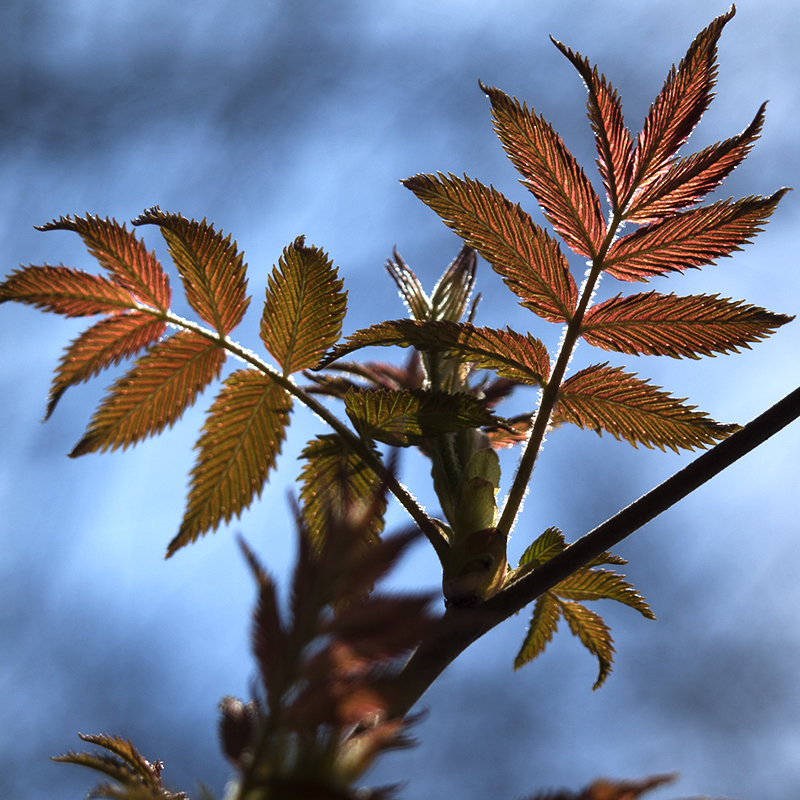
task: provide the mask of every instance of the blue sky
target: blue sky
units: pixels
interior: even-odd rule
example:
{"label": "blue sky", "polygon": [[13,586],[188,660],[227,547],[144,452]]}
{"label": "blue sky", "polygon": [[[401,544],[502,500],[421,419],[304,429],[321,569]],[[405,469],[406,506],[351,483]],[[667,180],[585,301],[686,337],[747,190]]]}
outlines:
{"label": "blue sky", "polygon": [[[255,348],[263,285],[282,248],[300,234],[330,252],[351,294],[345,332],[404,313],[382,266],[395,245],[430,288],[460,243],[398,180],[418,172],[451,171],[491,183],[538,215],[494,136],[478,78],[526,101],[552,122],[595,178],[583,85],[547,37],[551,33],[598,64],[622,94],[628,125],[637,129],[670,64],[679,61],[695,34],[728,6],[716,2],[607,0],[360,2],[64,2],[8,0],[1,9],[0,229],[5,265],[60,263],[94,269],[75,234],[36,232],[32,227],[66,213],[94,213],[126,220],[152,205],[211,221],[236,238],[250,266],[251,313],[234,335]],[[126,452],[67,459],[115,371],[69,392],[48,424],[40,424],[51,375],[62,348],[86,326],[19,307],[0,308],[4,429],[0,444],[0,535],[4,556],[0,565],[0,794],[34,799],[80,797],[92,777],[46,759],[77,745],[76,732],[117,732],[167,763],[166,780],[191,792],[201,779],[219,793],[228,772],[216,746],[216,703],[223,694],[246,695],[253,670],[246,643],[253,586],[231,534],[242,532],[279,577],[292,562],[292,534],[285,496],[298,472],[296,457],[319,424],[298,412],[275,479],[242,519],[164,562],[163,551],[179,525],[194,441],[213,390],[168,433]],[[632,562],[626,572],[651,602],[660,621],[651,624],[625,608],[597,608],[613,626],[618,652],[615,672],[601,691],[591,692],[596,664],[565,631],[539,661],[514,674],[510,665],[525,629],[524,614],[506,623],[464,654],[423,700],[430,713],[416,730],[423,746],[386,759],[374,781],[410,780],[405,796],[517,797],[546,787],[578,786],[603,773],[624,778],[680,770],[682,783],[653,798],[704,793],[756,800],[785,797],[800,787],[800,711],[796,496],[799,431],[797,423],[618,548]],[[781,0],[742,0],[721,39],[718,96],[689,144],[694,150],[743,130],[764,98],[770,100],[762,140],[716,195],[740,197],[798,184],[797,129],[800,12]],[[583,431],[557,431],[550,435],[510,551],[516,556],[546,525],[557,524],[573,539],[686,463],[690,457],[639,450]],[[722,420],[745,422],[796,386],[800,332],[795,322],[749,352],[695,362],[641,357],[633,368]],[[800,311],[795,242],[798,219],[796,193],[787,195],[765,232],[746,250],[701,271],[653,283],[668,292],[715,292],[789,314]],[[481,322],[558,338],[507,294],[486,264],[480,266]],[[420,545],[400,570],[395,582],[426,587],[439,582],[434,557]],[[404,461],[408,479],[429,505],[417,459],[410,451]],[[149,243],[168,261],[156,231],[144,231]]]}

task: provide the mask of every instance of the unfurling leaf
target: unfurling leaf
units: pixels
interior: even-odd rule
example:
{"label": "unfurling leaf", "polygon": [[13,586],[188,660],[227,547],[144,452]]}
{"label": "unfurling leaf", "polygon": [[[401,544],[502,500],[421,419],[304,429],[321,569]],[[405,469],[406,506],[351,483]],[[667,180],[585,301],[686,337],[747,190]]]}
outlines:
{"label": "unfurling leaf", "polygon": [[493,188],[469,179],[441,175],[415,175],[402,182],[410,189],[486,260],[520,299],[521,304],[549,321],[563,322],[571,317],[577,302],[577,287],[569,269],[569,265],[557,242],[531,220],[528,214]]}
{"label": "unfurling leaf", "polygon": [[261,326],[261,337],[267,349],[282,367],[285,375],[315,366],[327,349],[335,344],[340,334],[346,307],[346,292],[333,264],[325,252],[318,248],[305,246],[302,236],[285,249],[269,280]]}
{"label": "unfurling leaf", "polygon": [[[359,503],[365,508],[382,495],[382,482],[360,454],[354,452],[351,446],[336,433],[317,437],[308,444],[300,455],[305,461],[301,476],[302,487],[300,491],[303,518],[313,545],[320,546],[331,514],[340,515],[344,513],[343,502]],[[384,501],[382,506],[372,515],[367,533],[370,539],[376,538],[383,530]]]}
{"label": "unfurling leaf", "polygon": [[561,610],[557,597],[551,592],[546,592],[536,600],[531,620],[523,643],[514,661],[514,668],[518,669],[533,660],[543,652],[557,631]]}
{"label": "unfurling leaf", "polygon": [[589,367],[568,378],[562,385],[553,418],[554,423],[569,422],[598,433],[605,431],[634,445],[643,444],[648,447],[669,448],[673,450],[701,448],[711,445],[732,433],[738,426],[718,423],[700,411],[632,374],[625,373],[620,369],[603,364]]}
{"label": "unfurling leaf", "polygon": [[229,375],[210,410],[197,446],[199,456],[193,469],[187,508],[179,532],[169,545],[167,556],[171,555],[179,548],[195,540],[202,534],[237,516],[260,494],[278,455],[285,435],[291,403],[289,394],[269,376],[253,369],[243,369]]}
{"label": "unfurling leaf", "polygon": [[67,388],[87,380],[104,369],[134,355],[157,341],[166,329],[166,322],[143,312],[134,311],[117,315],[101,320],[86,330],[65,350],[55,374],[50,392],[45,419],[50,417],[57,403]]}
{"label": "unfurling leaf", "polygon": [[155,345],[139,359],[131,370],[115,382],[95,413],[85,434],[69,455],[73,457],[97,450],[125,448],[172,425],[195,400],[199,392],[218,376],[226,354],[218,345],[195,333],[182,331]]}
{"label": "unfurling leaf", "polygon": [[38,228],[43,231],[54,230],[70,230],[78,233],[91,253],[106,270],[114,281],[127,289],[141,301],[164,312],[170,308],[171,292],[168,277],[153,252],[147,250],[142,241],[115,220],[103,219],[88,214],[86,217],[62,217]]}
{"label": "unfurling leaf", "polygon": [[115,313],[136,307],[135,300],[125,288],[105,278],[79,270],[61,266],[30,266],[13,271],[0,286],[0,302],[16,301],[70,317],[91,316],[104,313]]}
{"label": "unfurling leaf", "polygon": [[599,75],[596,67],[591,67],[588,60],[551,37],[554,44],[574,65],[583,79],[588,90],[587,111],[595,136],[598,166],[612,211],[617,212],[630,184],[632,163],[633,144],[631,135],[625,125],[619,96],[603,75]]}
{"label": "unfurling leaf", "polygon": [[583,170],[565,146],[561,138],[545,120],[498,89],[480,85],[491,101],[496,131],[509,158],[524,178],[522,182],[536,197],[546,217],[571,249],[578,254],[593,258],[602,246],[606,228],[599,199]]}
{"label": "unfurling leaf", "polygon": [[559,596],[568,600],[583,601],[591,601],[603,599],[612,599],[637,610],[646,618],[654,620],[655,616],[650,606],[639,592],[621,575],[609,570],[597,569],[581,569],[559,583],[553,590]]}
{"label": "unfurling leaf", "polygon": [[346,412],[356,428],[362,436],[394,446],[405,446],[422,444],[429,438],[439,434],[453,432],[465,428],[477,428],[495,421],[493,416],[476,396],[465,394],[452,394],[441,392],[351,389],[345,397]]}
{"label": "unfurling leaf", "polygon": [[789,189],[782,189],[767,197],[750,197],[736,201],[724,200],[712,205],[674,214],[661,221],[643,227],[617,241],[610,249],[604,267],[609,274],[623,281],[645,281],[653,276],[700,267],[714,262],[717,258],[730,255],[760,232],[779,201]]}
{"label": "unfurling leaf", "polygon": [[134,225],[154,224],[159,226],[182,279],[188,302],[201,318],[213,327],[221,335],[227,335],[241,320],[248,306],[246,268],[242,254],[238,252],[236,242],[231,243],[230,235],[224,238],[205,219],[200,222],[189,220],[181,215],[164,212],[154,206],[132,221]]}
{"label": "unfurling leaf", "polygon": [[424,322],[403,319],[379,323],[350,335],[345,343],[337,347],[324,358],[320,366],[325,366],[342,356],[366,346],[388,346],[413,347],[419,351],[437,351],[484,369],[495,370],[499,376],[527,384],[542,385],[549,375],[549,357],[543,343],[529,334],[523,335],[509,329],[499,330],[464,323],[446,322]]}
{"label": "unfurling leaf", "polygon": [[614,648],[610,630],[601,617],[595,612],[576,602],[557,600],[559,607],[569,625],[571,631],[591,653],[597,657],[599,664],[599,671],[597,679],[592,687],[596,690],[600,687],[611,672],[613,661]]}
{"label": "unfurling leaf", "polygon": [[758,307],[712,295],[679,296],[650,292],[623,297],[619,295],[588,309],[581,328],[584,339],[591,344],[609,350],[632,354],[662,355],[695,358],[716,353],[734,352],[770,335],[776,328],[794,319],[788,316],[767,311]]}

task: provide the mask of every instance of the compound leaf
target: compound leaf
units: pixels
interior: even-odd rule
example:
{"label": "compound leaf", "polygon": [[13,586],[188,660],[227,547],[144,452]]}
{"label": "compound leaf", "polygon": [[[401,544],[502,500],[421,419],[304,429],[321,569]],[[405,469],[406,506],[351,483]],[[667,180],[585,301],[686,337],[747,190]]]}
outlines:
{"label": "compound leaf", "polygon": [[266,347],[282,367],[285,375],[314,366],[329,347],[335,344],[340,334],[346,307],[346,292],[342,290],[343,282],[338,278],[337,271],[325,252],[318,248],[305,246],[303,237],[299,237],[293,244],[285,248],[269,279],[260,331]]}
{"label": "compound leaf", "polygon": [[603,75],[598,74],[597,68],[590,65],[587,59],[551,37],[554,44],[573,64],[583,79],[588,91],[587,111],[594,134],[598,156],[597,163],[613,212],[617,212],[630,184],[632,163],[633,144],[631,134],[625,125],[619,95]]}
{"label": "compound leaf", "polygon": [[143,242],[115,220],[103,219],[88,214],[86,217],[62,217],[38,228],[43,231],[54,230],[70,230],[78,233],[91,253],[106,270],[115,281],[126,288],[140,300],[164,312],[168,311],[171,300],[171,291],[168,277],[154,253],[147,250]]}
{"label": "compound leaf", "polygon": [[602,364],[588,367],[567,379],[562,385],[553,418],[554,423],[569,422],[598,433],[605,431],[634,445],[641,444],[650,447],[669,448],[677,452],[680,448],[691,449],[709,446],[731,434],[738,426],[719,423],[657,387],[619,368]]}
{"label": "compound leaf", "polygon": [[611,672],[613,661],[614,648],[610,630],[600,615],[577,602],[558,600],[558,605],[569,625],[571,631],[591,653],[597,657],[599,664],[598,676],[593,686],[595,690],[601,686]]}
{"label": "compound leaf", "polygon": [[421,444],[427,439],[438,434],[453,432],[463,428],[476,428],[492,423],[495,418],[474,395],[419,391],[398,391],[371,389],[350,389],[345,397],[346,412],[356,428],[362,436],[394,446],[407,446]]}
{"label": "compound leaf", "polygon": [[69,455],[74,457],[97,450],[125,448],[172,425],[194,401],[200,391],[218,376],[225,358],[224,350],[206,338],[191,332],[181,331],[152,347],[125,375],[116,381],[96,411],[85,434]]}
{"label": "compound leaf", "polygon": [[549,356],[543,343],[529,334],[523,335],[509,329],[501,330],[475,326],[471,324],[441,321],[430,322],[402,319],[379,323],[350,335],[346,342],[329,353],[319,365],[324,366],[357,349],[368,346],[410,346],[420,351],[437,351],[484,369],[495,370],[499,376],[528,384],[542,385],[549,375]]}
{"label": "compound leaf", "polygon": [[166,329],[166,322],[143,312],[131,311],[101,320],[86,330],[67,347],[55,372],[49,395],[45,419],[51,416],[57,403],[67,388],[85,381],[102,370],[136,354],[158,340]]}
{"label": "compound leaf", "polygon": [[777,328],[794,318],[740,302],[713,295],[699,295],[681,296],[648,292],[625,297],[618,295],[587,310],[582,326],[582,335],[587,342],[604,349],[631,354],[662,355],[695,358],[716,353],[734,352],[770,335]]}
{"label": "compound leaf", "polygon": [[354,452],[351,446],[337,434],[322,435],[308,443],[300,456],[305,462],[301,475],[300,497],[302,504],[302,515],[312,542],[317,546],[322,540],[330,515],[339,516],[345,512],[344,503],[357,502],[366,508],[377,498],[381,504],[377,513],[370,517],[370,526],[367,532],[371,538],[377,538],[383,529],[383,516],[386,506],[385,497],[381,500],[382,482],[360,454]]}
{"label": "compound leaf", "polygon": [[620,239],[610,248],[604,267],[609,274],[623,281],[644,281],[653,276],[700,267],[740,249],[761,230],[781,198],[789,190],[784,188],[767,197],[748,197],[738,201],[724,200],[708,206],[674,214],[661,221],[643,227]]}
{"label": "compound leaf", "polygon": [[495,129],[509,158],[524,178],[522,182],[536,197],[546,217],[571,249],[578,254],[593,258],[600,249],[605,235],[605,225],[599,199],[583,170],[564,144],[561,138],[543,118],[498,89],[480,85],[491,101]]}
{"label": "compound leaf", "polygon": [[156,206],[146,211],[133,221],[134,225],[154,224],[159,226],[182,279],[187,300],[198,315],[221,335],[227,335],[241,321],[248,306],[246,268],[242,254],[238,252],[236,242],[231,243],[230,235],[224,238],[204,219],[200,222],[189,220],[181,215],[164,212]]}
{"label": "compound leaf", "polygon": [[241,514],[261,492],[281,448],[291,408],[291,397],[273,379],[257,370],[243,369],[233,373],[228,377],[210,410],[196,447],[199,452],[196,464],[193,468],[187,507],[179,532],[170,544],[167,553],[168,557],[181,547],[197,539],[200,535]]}
{"label": "compound leaf", "polygon": [[567,261],[556,242],[541,228],[535,225],[528,214],[492,187],[487,187],[476,181],[454,176],[419,174],[402,182],[443,219],[445,223],[486,259],[514,293],[520,298],[521,304],[549,321],[562,322],[570,318],[577,304],[577,289]]}
{"label": "compound leaf", "polygon": [[135,307],[135,300],[124,287],[103,277],[65,266],[29,266],[12,271],[0,286],[0,302],[16,301],[69,317],[75,317],[117,312]]}
{"label": "compound leaf", "polygon": [[561,608],[558,599],[550,592],[546,592],[536,600],[530,623],[523,643],[514,661],[514,669],[518,669],[533,660],[542,653],[556,632],[561,614]]}

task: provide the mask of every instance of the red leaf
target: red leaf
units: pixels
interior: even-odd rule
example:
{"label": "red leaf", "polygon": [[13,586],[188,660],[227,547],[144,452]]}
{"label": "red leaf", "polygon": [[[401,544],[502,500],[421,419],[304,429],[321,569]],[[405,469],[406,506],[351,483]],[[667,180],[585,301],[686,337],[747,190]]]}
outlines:
{"label": "red leaf", "polygon": [[115,383],[96,411],[84,436],[69,455],[74,457],[97,450],[125,448],[172,425],[195,400],[199,392],[219,375],[225,356],[224,350],[206,338],[191,332],[181,331],[156,345],[145,355],[138,360],[133,368]]}
{"label": "red leaf", "polygon": [[640,189],[660,176],[669,165],[678,148],[685,142],[709,105],[712,98],[712,89],[716,81],[716,46],[724,25],[733,17],[736,9],[732,6],[731,10],[712,21],[694,40],[677,70],[673,66],[661,91],[650,108],[634,150],[632,189]]}
{"label": "red leaf", "polygon": [[50,417],[57,403],[67,388],[87,380],[104,369],[132,356],[156,341],[165,331],[167,323],[144,312],[134,311],[101,320],[81,334],[66,350],[60,361],[51,387],[45,419]]}
{"label": "red leaf", "polygon": [[0,302],[12,300],[64,315],[68,317],[89,316],[134,308],[136,304],[130,293],[124,288],[102,277],[64,266],[30,266],[14,270],[0,286]]}
{"label": "red leaf", "polygon": [[535,195],[547,218],[573,251],[590,258],[598,253],[605,235],[605,227],[599,199],[583,170],[564,144],[561,138],[545,120],[498,89],[480,85],[491,101],[496,131],[509,158],[525,179],[522,183]]}
{"label": "red leaf", "polygon": [[619,240],[612,246],[604,263],[607,272],[618,279],[628,281],[644,281],[653,276],[700,267],[740,249],[761,230],[781,198],[789,190],[784,188],[768,197],[750,197],[737,201],[726,200],[704,207],[674,214],[659,222],[643,227]]}
{"label": "red leaf", "polygon": [[751,124],[741,133],[723,142],[712,145],[699,152],[673,163],[665,173],[634,195],[625,214],[625,219],[639,223],[657,221],[674,212],[694,204],[720,184],[730,172],[742,162],[759,136],[764,121],[765,103],[760,108]]}
{"label": "red leaf", "polygon": [[592,67],[587,59],[551,37],[554,44],[573,64],[585,82],[588,92],[588,115],[594,132],[598,157],[598,168],[603,179],[609,201],[614,212],[620,209],[621,200],[625,195],[631,179],[633,145],[631,135],[625,125],[619,95],[603,75],[599,75],[596,67]]}
{"label": "red leaf", "polygon": [[90,252],[109,273],[114,280],[126,288],[142,301],[164,311],[169,310],[171,295],[168,277],[154,254],[146,249],[143,243],[116,221],[88,215],[84,217],[62,217],[38,228],[38,230],[68,230],[78,232]]}
{"label": "red leaf", "polygon": [[778,327],[794,318],[773,313],[740,301],[733,301],[714,295],[677,296],[650,292],[626,297],[619,295],[587,310],[582,327],[582,335],[590,344],[609,350],[632,354],[663,355],[695,358],[716,353],[734,352],[769,335]]}
{"label": "red leaf", "polygon": [[549,321],[562,322],[570,318],[577,304],[577,288],[569,270],[569,265],[558,244],[516,204],[512,203],[498,191],[467,178],[461,179],[453,175],[419,175],[402,181],[411,190],[487,260],[510,288],[521,300],[521,304]]}
{"label": "red leaf", "polygon": [[226,335],[241,321],[248,306],[246,268],[242,253],[238,252],[236,242],[231,243],[230,235],[224,238],[205,219],[200,222],[189,220],[179,214],[166,213],[154,206],[132,221],[134,225],[154,224],[159,225],[183,281],[188,302],[200,317],[221,334]]}

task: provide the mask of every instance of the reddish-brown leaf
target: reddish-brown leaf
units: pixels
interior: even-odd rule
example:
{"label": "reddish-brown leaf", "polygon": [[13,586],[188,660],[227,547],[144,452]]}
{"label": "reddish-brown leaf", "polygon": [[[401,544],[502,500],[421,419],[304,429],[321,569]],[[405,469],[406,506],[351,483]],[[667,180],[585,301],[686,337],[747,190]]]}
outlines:
{"label": "reddish-brown leaf", "polygon": [[789,190],[784,188],[768,197],[755,196],[736,201],[724,200],[708,206],[674,214],[659,222],[643,227],[619,240],[612,246],[604,263],[607,272],[618,279],[628,281],[644,281],[653,276],[700,267],[740,249],[761,230],[781,198]]}
{"label": "reddish-brown leaf", "polygon": [[562,322],[570,318],[577,304],[577,288],[569,269],[569,265],[558,244],[541,228],[535,224],[527,213],[496,190],[466,178],[462,179],[452,175],[420,175],[406,179],[403,183],[440,216],[451,228],[488,261],[509,287],[521,300],[521,304],[549,321]]}
{"label": "reddish-brown leaf", "polygon": [[694,204],[719,185],[731,171],[743,161],[759,136],[763,125],[766,103],[764,103],[749,126],[740,134],[673,163],[665,173],[633,196],[625,213],[625,220],[641,223],[657,221],[674,212]]}
{"label": "reddish-brown leaf", "polygon": [[264,344],[283,369],[285,375],[315,366],[326,350],[337,341],[346,309],[347,294],[332,262],[321,248],[305,245],[302,235],[291,245],[285,248],[269,279],[260,331]]}
{"label": "reddish-brown leaf", "polygon": [[713,20],[694,40],[677,70],[673,66],[661,91],[650,108],[633,153],[633,173],[632,190],[640,189],[660,176],[669,165],[678,148],[685,142],[707,108],[712,98],[712,89],[716,80],[716,66],[717,42],[724,26],[735,14],[735,6],[729,11]]}
{"label": "reddish-brown leaf", "polygon": [[609,202],[614,212],[619,211],[621,198],[625,196],[631,177],[633,144],[630,132],[625,126],[620,99],[617,92],[601,73],[584,57],[551,37],[554,44],[573,64],[583,79],[588,91],[587,109],[590,122],[594,132],[598,157],[597,164],[604,183]]}
{"label": "reddish-brown leaf", "polygon": [[291,398],[271,377],[253,369],[242,369],[229,376],[209,412],[196,448],[199,452],[192,474],[187,506],[179,532],[169,545],[167,556],[171,556],[176,550],[241,513],[260,494],[280,451],[289,417]]}
{"label": "reddish-brown leaf", "polygon": [[536,197],[545,215],[570,248],[579,254],[591,258],[600,250],[605,234],[605,225],[599,199],[583,170],[564,144],[561,138],[543,118],[498,89],[480,85],[491,101],[496,131],[510,160],[524,177],[523,183]]}
{"label": "reddish-brown leaf", "polygon": [[246,268],[242,253],[238,252],[236,241],[231,244],[230,235],[224,238],[204,219],[200,222],[189,220],[179,214],[166,213],[154,206],[132,221],[134,225],[154,224],[159,226],[184,284],[187,300],[200,317],[222,335],[226,335],[241,321],[248,306]]}
{"label": "reddish-brown leaf", "polygon": [[181,331],[152,347],[129,372],[116,381],[96,411],[85,434],[69,455],[74,457],[97,450],[125,448],[172,425],[195,400],[199,392],[219,375],[225,356],[224,350],[206,338],[191,332]]}
{"label": "reddish-brown leaf", "polygon": [[70,317],[89,316],[134,308],[136,303],[130,292],[121,286],[102,277],[64,266],[29,266],[12,271],[0,286],[0,302],[16,301]]}
{"label": "reddish-brown leaf", "polygon": [[50,417],[57,403],[67,388],[87,380],[104,369],[134,355],[159,339],[166,329],[166,322],[143,312],[133,311],[101,320],[81,334],[65,351],[56,370],[50,392],[45,419]]}
{"label": "reddish-brown leaf", "polygon": [[126,288],[140,300],[163,311],[168,311],[171,300],[171,292],[168,277],[153,252],[147,250],[143,243],[136,236],[114,220],[88,215],[84,217],[62,217],[38,228],[43,231],[52,230],[68,230],[76,232],[80,235],[90,252],[107,271],[114,280]]}
{"label": "reddish-brown leaf", "polygon": [[650,292],[623,297],[619,295],[588,309],[582,325],[582,335],[591,345],[624,353],[696,358],[717,353],[736,352],[741,348],[766,337],[793,318],[738,301],[733,301],[714,295],[679,296]]}
{"label": "reddish-brown leaf", "polygon": [[562,385],[553,418],[553,423],[569,422],[598,433],[607,432],[634,445],[642,444],[648,447],[669,448],[677,452],[680,448],[691,449],[709,446],[731,434],[738,426],[721,424],[677,398],[671,396],[648,382],[614,367],[603,364],[589,367],[568,378]]}

